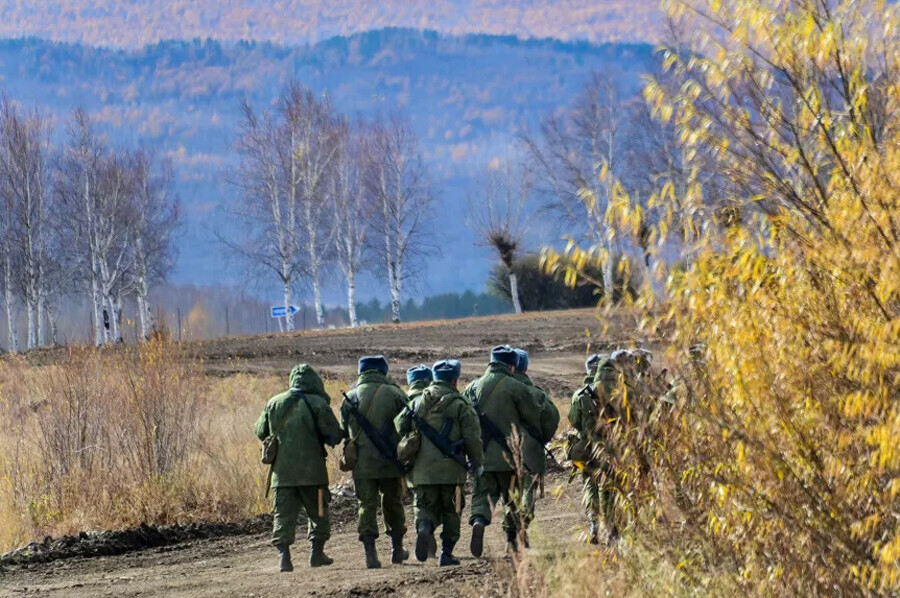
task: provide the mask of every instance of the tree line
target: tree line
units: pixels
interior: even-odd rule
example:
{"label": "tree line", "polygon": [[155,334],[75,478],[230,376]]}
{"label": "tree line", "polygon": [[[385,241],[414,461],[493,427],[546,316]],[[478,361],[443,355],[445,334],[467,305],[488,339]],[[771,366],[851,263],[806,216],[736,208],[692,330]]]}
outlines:
{"label": "tree line", "polygon": [[174,264],[175,254],[172,239],[180,217],[180,200],[172,191],[172,166],[143,147],[110,147],[86,111],[76,108],[65,124],[62,143],[55,143],[54,122],[33,109],[29,111],[4,95],[0,100],[0,288],[5,306],[9,351],[20,351],[19,316],[24,310],[26,330],[25,348],[31,349],[59,342],[57,325],[64,299],[81,295],[91,306],[95,344],[122,342],[122,308],[126,300],[136,301],[142,336],[148,337],[153,329],[153,312],[149,299],[152,286],[163,279]]}

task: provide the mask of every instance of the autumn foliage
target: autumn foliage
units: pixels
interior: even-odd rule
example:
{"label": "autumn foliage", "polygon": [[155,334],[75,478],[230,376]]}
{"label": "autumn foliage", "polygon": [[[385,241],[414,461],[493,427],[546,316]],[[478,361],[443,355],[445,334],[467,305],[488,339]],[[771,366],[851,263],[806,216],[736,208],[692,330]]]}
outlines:
{"label": "autumn foliage", "polygon": [[[697,33],[663,53],[670,80],[649,82],[644,95],[658,118],[677,126],[685,179],[660,181],[660,193],[640,206],[620,189],[607,214],[618,234],[630,239],[649,221],[656,221],[651,234],[657,249],[656,290],[647,287],[642,303],[648,314],[647,325],[670,331],[674,346],[669,357],[678,367],[675,408],[657,435],[648,471],[620,461],[620,509],[632,521],[631,547],[649,548],[670,565],[669,589],[709,587],[709,579],[747,593],[766,595],[859,595],[900,592],[900,382],[900,137],[897,7],[874,1],[714,0],[670,3],[668,9],[681,30]],[[599,252],[571,245],[565,255],[547,254],[547,267],[567,269],[572,280]]]}

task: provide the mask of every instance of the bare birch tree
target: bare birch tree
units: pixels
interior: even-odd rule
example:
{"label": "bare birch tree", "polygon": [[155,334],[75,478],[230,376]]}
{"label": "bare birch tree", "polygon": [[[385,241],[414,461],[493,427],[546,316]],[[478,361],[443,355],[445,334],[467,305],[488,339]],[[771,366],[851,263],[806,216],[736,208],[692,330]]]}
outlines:
{"label": "bare birch tree", "polygon": [[131,231],[134,256],[134,287],[142,338],[148,339],[153,332],[154,322],[150,298],[150,292],[153,285],[164,280],[174,264],[173,234],[178,224],[180,215],[180,199],[171,192],[172,173],[170,163],[158,164],[151,153],[139,150],[133,157],[131,165],[133,180],[133,201],[135,218]]}
{"label": "bare birch tree", "polygon": [[526,206],[532,187],[529,174],[511,161],[496,159],[489,164],[485,172],[476,182],[476,190],[468,197],[470,224],[481,238],[481,243],[493,249],[508,273],[511,297],[515,313],[522,313],[517,276],[513,268],[517,254],[522,247],[528,226]]}
{"label": "bare birch tree", "polygon": [[620,135],[624,120],[622,104],[618,98],[614,82],[606,76],[596,72],[576,101],[574,107],[564,116],[551,115],[543,120],[538,136],[524,135],[523,140],[536,175],[535,180],[542,182],[539,189],[547,199],[546,207],[560,216],[569,229],[586,229],[593,242],[604,249],[607,254],[603,269],[604,294],[612,297],[615,247],[611,229],[606,217],[614,182],[613,177],[605,175],[619,171]]}
{"label": "bare birch tree", "polygon": [[286,139],[278,146],[283,148],[282,157],[287,183],[286,191],[292,205],[297,206],[303,231],[301,246],[307,272],[313,288],[313,296],[317,325],[322,328],[326,324],[322,293],[323,278],[334,242],[336,223],[327,200],[329,175],[337,155],[340,133],[337,119],[329,99],[316,97],[314,93],[293,82],[287,88],[281,100],[281,109]]}
{"label": "bare birch tree", "polygon": [[258,276],[260,268],[277,276],[282,286],[284,306],[286,311],[285,326],[288,331],[294,330],[294,321],[290,310],[296,285],[304,273],[299,258],[302,231],[299,216],[299,192],[285,192],[286,187],[297,191],[292,182],[297,180],[291,174],[290,169],[294,162],[293,158],[285,156],[285,148],[279,148],[279,125],[269,111],[258,114],[246,100],[242,105],[243,116],[237,145],[240,161],[233,183],[240,191],[239,201],[229,211],[235,232],[217,231],[217,236],[228,252],[242,260],[251,274]]}
{"label": "bare birch tree", "polygon": [[100,288],[103,304],[108,313],[109,327],[105,342],[119,343],[123,341],[121,329],[123,298],[134,291],[134,262],[135,258],[133,229],[136,221],[136,212],[133,200],[135,193],[135,182],[129,162],[129,157],[111,154],[103,162],[96,188],[94,226],[91,232],[100,279]]}
{"label": "bare birch tree", "polygon": [[9,194],[12,208],[12,225],[8,233],[8,249],[13,255],[13,262],[18,264],[15,276],[16,294],[23,299],[26,311],[27,348],[32,349],[44,344],[44,301],[46,290],[44,283],[45,272],[50,267],[47,263],[48,217],[50,181],[49,158],[49,130],[46,122],[36,113],[25,115],[6,98],[0,100],[0,141],[3,145],[0,164],[5,193]]}
{"label": "bare birch tree", "polygon": [[80,108],[75,110],[68,126],[68,140],[62,155],[61,167],[57,173],[55,188],[62,217],[69,225],[60,227],[61,233],[66,236],[67,243],[71,250],[71,257],[77,261],[77,268],[86,287],[91,307],[94,332],[94,342],[98,347],[107,341],[103,323],[103,303],[100,285],[100,271],[98,262],[95,231],[97,222],[96,205],[97,186],[104,154],[107,150],[86,112]]}
{"label": "bare birch tree", "polygon": [[408,121],[398,115],[393,115],[387,118],[377,118],[372,127],[371,143],[367,147],[367,163],[366,182],[367,188],[378,204],[379,209],[372,221],[377,240],[382,246],[386,274],[390,292],[392,321],[399,324],[401,318],[400,309],[403,286],[411,271],[412,263],[428,251],[427,224],[433,200],[432,188],[416,137]]}
{"label": "bare birch tree", "polygon": [[338,265],[347,284],[347,301],[349,318],[351,327],[357,327],[359,323],[356,307],[356,293],[357,277],[362,269],[370,228],[369,224],[371,207],[371,203],[367,201],[367,192],[363,182],[363,163],[364,147],[367,142],[364,126],[360,124],[351,129],[344,124],[339,139],[338,151],[330,179],[329,198],[335,218],[339,224],[335,241],[335,250]]}

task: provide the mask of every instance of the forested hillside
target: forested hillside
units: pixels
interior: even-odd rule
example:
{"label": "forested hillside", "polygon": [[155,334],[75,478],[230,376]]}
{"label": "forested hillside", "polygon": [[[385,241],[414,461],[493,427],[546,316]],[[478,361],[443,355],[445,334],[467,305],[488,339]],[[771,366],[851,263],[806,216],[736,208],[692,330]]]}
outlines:
{"label": "forested hillside", "polygon": [[270,41],[290,45],[317,41],[336,35],[344,35],[386,27],[426,28],[453,34],[477,33],[506,34],[528,37],[589,40],[595,42],[622,41],[659,41],[661,18],[656,0],[558,0],[551,2],[532,0],[443,0],[439,2],[406,2],[399,0],[222,0],[212,3],[200,3],[181,0],[42,0],[38,2],[7,2],[0,5],[0,37],[35,36],[54,40],[78,42],[101,46],[137,47],[167,39],[213,38],[226,41],[243,40]]}

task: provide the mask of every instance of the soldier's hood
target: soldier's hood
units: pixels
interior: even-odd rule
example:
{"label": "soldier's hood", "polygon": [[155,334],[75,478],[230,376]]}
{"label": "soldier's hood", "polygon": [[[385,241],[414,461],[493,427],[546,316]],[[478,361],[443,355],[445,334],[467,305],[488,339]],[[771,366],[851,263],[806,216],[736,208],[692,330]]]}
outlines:
{"label": "soldier's hood", "polygon": [[409,392],[421,391],[429,387],[433,382],[428,380],[420,380],[415,382],[409,386]]}
{"label": "soldier's hood", "polygon": [[327,396],[325,390],[323,381],[313,367],[307,364],[301,364],[294,367],[290,375],[290,387],[298,389],[306,393]]}
{"label": "soldier's hood", "polygon": [[511,376],[513,375],[513,371],[509,365],[499,362],[491,362],[486,370],[486,374],[495,373],[499,373]]}
{"label": "soldier's hood", "polygon": [[357,382],[357,386],[364,384],[383,384],[389,382],[386,375],[382,372],[378,370],[367,370],[359,375]]}
{"label": "soldier's hood", "polygon": [[444,406],[460,395],[457,390],[452,387],[449,383],[438,382],[434,382],[422,393],[422,400],[423,406],[430,410],[442,410]]}
{"label": "soldier's hood", "polygon": [[594,377],[594,382],[607,381],[611,379],[618,379],[618,371],[612,359],[604,359],[598,364],[595,376]]}

